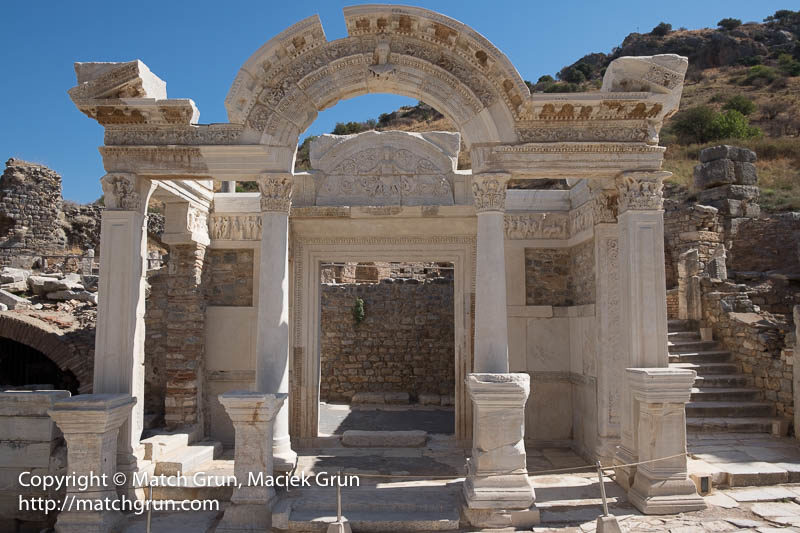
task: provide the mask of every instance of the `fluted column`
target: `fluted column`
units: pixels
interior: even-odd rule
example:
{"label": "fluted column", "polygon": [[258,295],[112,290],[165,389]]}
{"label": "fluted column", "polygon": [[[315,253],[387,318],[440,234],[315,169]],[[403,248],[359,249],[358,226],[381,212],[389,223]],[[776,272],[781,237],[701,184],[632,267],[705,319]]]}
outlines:
{"label": "fluted column", "polygon": [[505,373],[509,372],[508,353],[508,337],[504,241],[505,237],[504,221],[506,185],[511,175],[499,173],[489,173],[473,176],[472,185],[478,221],[477,226],[477,243],[474,352],[474,373]]}
{"label": "fluted column", "polygon": [[[626,368],[651,368],[668,366],[667,342],[666,291],[664,257],[664,241],[662,180],[672,174],[668,172],[653,171],[649,172],[627,172],[618,177],[616,183],[619,194],[619,247],[621,331],[622,367],[617,369],[621,378],[622,403],[621,418],[621,443],[616,452],[615,463],[620,464],[635,462],[638,456],[634,422],[634,408],[627,381],[623,378]],[[626,489],[632,484],[635,467],[617,469],[617,481]]]}
{"label": "fluted column", "polygon": [[96,332],[93,389],[94,394],[126,394],[136,399],[130,416],[120,425],[117,461],[121,471],[135,470],[134,450],[138,447],[143,427],[144,387],[145,287],[145,264],[147,252],[146,219],[147,204],[155,186],[153,182],[130,173],[109,173],[101,179],[106,209],[102,213],[101,223],[100,258],[100,277],[98,287],[98,312]]}
{"label": "fluted column", "polygon": [[[262,234],[261,240],[259,286],[256,366],[256,391],[271,394],[288,394],[289,347],[288,270],[288,219],[291,202],[292,183],[291,174],[264,175],[258,180],[261,197]],[[281,471],[289,470],[295,465],[297,456],[291,447],[289,432],[288,401],[282,405],[275,418],[273,452],[275,469]]]}

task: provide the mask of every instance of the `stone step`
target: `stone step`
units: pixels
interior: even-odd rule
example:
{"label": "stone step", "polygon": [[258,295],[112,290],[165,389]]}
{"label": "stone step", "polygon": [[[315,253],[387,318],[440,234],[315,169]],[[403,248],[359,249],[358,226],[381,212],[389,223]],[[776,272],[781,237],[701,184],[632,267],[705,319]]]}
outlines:
{"label": "stone step", "polygon": [[160,433],[141,440],[141,444],[144,446],[145,452],[144,458],[153,461],[159,461],[179,449],[184,448],[192,443],[192,438],[191,434],[184,432],[178,433]]}
{"label": "stone step", "polygon": [[421,430],[388,431],[347,430],[342,434],[341,445],[348,447],[370,448],[374,447],[385,448],[396,448],[419,447],[425,446],[428,438],[427,433]]}
{"label": "stone step", "polygon": [[695,370],[699,376],[703,376],[717,374],[736,374],[740,373],[740,368],[738,364],[730,362],[718,363],[714,362],[702,363],[687,363],[682,362],[678,363],[670,363],[670,367]]}
{"label": "stone step", "polygon": [[752,433],[766,433],[778,436],[785,436],[788,431],[788,423],[780,418],[772,417],[738,417],[734,418],[722,417],[687,417],[687,431],[694,432],[715,432]]}
{"label": "stone step", "polygon": [[181,473],[196,471],[201,464],[211,461],[216,457],[220,455],[222,451],[222,447],[221,443],[214,441],[202,441],[176,449],[156,462],[154,474],[157,475],[175,476]]}
{"label": "stone step", "polygon": [[[343,513],[354,533],[419,532],[450,531],[459,531],[460,514],[458,508],[447,511],[417,511],[409,512],[387,511],[354,511]],[[318,512],[310,511],[293,511],[289,517],[288,531],[301,533],[326,532],[329,524],[336,521],[336,514],[323,511]]]}
{"label": "stone step", "polygon": [[694,418],[710,417],[717,418],[723,417],[730,418],[740,418],[775,417],[775,408],[774,404],[766,402],[750,401],[691,401],[686,404],[686,416]]}
{"label": "stone step", "polygon": [[724,387],[698,388],[692,388],[691,401],[754,401],[761,400],[763,396],[763,392],[757,388],[737,387]]}
{"label": "stone step", "polygon": [[691,352],[675,354],[676,353],[669,353],[669,363],[719,363],[731,361],[731,353],[727,351],[706,351],[704,352]]}
{"label": "stone step", "polygon": [[672,332],[695,331],[691,326],[690,321],[686,320],[670,319],[668,321],[668,332]]}
{"label": "stone step", "polygon": [[695,331],[680,331],[676,332],[668,332],[668,342],[677,341],[700,341],[701,339],[699,332]]}
{"label": "stone step", "polygon": [[753,377],[743,374],[712,374],[703,376],[698,375],[694,383],[695,387],[701,387],[705,389],[712,388],[716,388],[747,387],[752,386],[754,382]]}
{"label": "stone step", "polygon": [[233,460],[212,460],[199,465],[194,471],[182,473],[184,477],[181,481],[180,486],[175,487],[167,486],[153,488],[153,500],[217,500],[221,502],[230,501],[235,481]]}
{"label": "stone step", "polygon": [[707,351],[717,351],[721,350],[718,341],[713,341],[691,340],[690,341],[678,340],[674,341],[670,340],[668,343],[668,350],[670,354],[702,352]]}

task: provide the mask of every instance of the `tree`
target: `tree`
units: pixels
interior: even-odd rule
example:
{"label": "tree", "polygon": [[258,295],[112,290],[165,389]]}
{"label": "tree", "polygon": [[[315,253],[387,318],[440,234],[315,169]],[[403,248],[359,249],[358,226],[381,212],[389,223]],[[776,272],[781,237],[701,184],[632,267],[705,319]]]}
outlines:
{"label": "tree", "polygon": [[778,58],[778,64],[781,71],[785,74],[789,76],[800,76],[800,61],[795,60],[790,54],[786,53],[781,53]]}
{"label": "tree", "polygon": [[672,31],[672,25],[664,22],[660,22],[657,26],[655,26],[651,32],[652,35],[660,36],[664,36]]}
{"label": "tree", "polygon": [[719,21],[717,25],[721,29],[729,31],[741,26],[742,22],[740,19],[732,18],[724,18]]}
{"label": "tree", "polygon": [[747,117],[740,112],[733,109],[720,113],[707,106],[697,106],[678,113],[673,120],[671,130],[677,137],[680,144],[704,143],[722,139],[744,139],[762,136],[761,130],[754,126],[750,126]]}
{"label": "tree", "polygon": [[752,114],[756,109],[756,105],[748,98],[742,95],[735,95],[727,100],[722,110],[735,110],[746,116]]}
{"label": "tree", "polygon": [[573,83],[578,84],[582,83],[586,81],[586,76],[583,71],[574,66],[566,68],[560,75],[559,74],[560,79],[569,83]]}
{"label": "tree", "polygon": [[553,82],[555,81],[553,77],[549,75],[541,75],[536,84],[541,83]]}
{"label": "tree", "polygon": [[712,140],[723,139],[746,139],[760,137],[762,134],[760,129],[749,125],[748,119],[739,111],[731,109],[723,113],[716,114],[712,121],[711,128]]}

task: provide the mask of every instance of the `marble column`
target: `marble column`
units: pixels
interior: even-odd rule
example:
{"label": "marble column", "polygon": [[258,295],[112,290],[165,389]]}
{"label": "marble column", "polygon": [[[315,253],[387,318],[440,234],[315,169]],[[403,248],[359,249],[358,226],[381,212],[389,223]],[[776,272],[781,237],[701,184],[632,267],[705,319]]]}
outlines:
{"label": "marble column", "polygon": [[596,285],[596,341],[598,362],[597,367],[597,444],[595,450],[596,456],[605,464],[610,464],[620,440],[620,429],[619,414],[621,397],[618,385],[619,368],[623,367],[621,354],[619,246],[619,234],[617,221],[618,203],[618,195],[613,183],[606,183],[598,180],[589,183],[592,190],[592,205]]}
{"label": "marble column", "polygon": [[[621,411],[621,443],[616,450],[614,463],[619,465],[637,462],[633,409],[628,384],[624,377],[626,367],[649,368],[668,366],[667,341],[666,286],[665,278],[662,180],[672,174],[668,172],[655,171],[650,172],[627,172],[618,177],[616,183],[619,194],[619,251],[621,328],[622,338],[620,349],[622,354],[621,367],[616,369],[618,378],[616,385],[622,394]],[[617,471],[616,481],[627,490],[633,481],[636,467],[619,467]]]}
{"label": "marble column", "polygon": [[113,477],[117,470],[117,442],[118,434],[136,404],[136,399],[127,394],[89,394],[56,401],[48,413],[63,433],[67,446],[67,473],[76,476],[87,476],[91,484],[87,488],[69,486],[65,496],[64,510],[59,513],[55,529],[57,533],[104,533],[115,531],[124,518],[121,512],[111,510],[107,503],[99,507],[105,510],[92,510],[95,502],[116,500],[118,496]]}
{"label": "marble column", "polygon": [[639,461],[646,462],[637,467],[633,484],[628,493],[628,500],[644,514],[674,514],[707,508],[704,499],[698,495],[694,482],[689,479],[687,471],[685,404],[689,401],[696,374],[693,370],[666,368],[629,368],[626,372],[634,410],[634,430],[637,434],[637,454]]}
{"label": "marble column", "polygon": [[506,186],[511,175],[500,173],[488,173],[472,176],[472,187],[477,215],[477,247],[475,313],[474,371],[481,373],[505,373],[509,372],[508,353],[507,297],[504,242],[505,238],[504,221]]}
{"label": "marble column", "polygon": [[119,430],[118,464],[121,471],[131,471],[137,468],[134,453],[138,446],[143,426],[144,389],[145,283],[147,248],[146,219],[147,204],[155,186],[155,182],[127,173],[109,173],[101,179],[104,196],[105,208],[101,218],[100,270],[94,364],[93,392],[97,394],[124,394],[132,396],[136,400],[130,417],[125,420]]}
{"label": "marble column", "polygon": [[[289,353],[288,264],[288,222],[292,189],[292,177],[287,174],[261,176],[258,182],[261,196],[262,232],[260,255],[257,343],[255,390],[262,393],[279,394],[288,394]],[[294,468],[297,457],[290,445],[288,402],[283,404],[275,418],[273,453],[275,470],[284,471]]]}
{"label": "marble column", "polygon": [[266,479],[273,475],[273,423],[287,396],[246,391],[230,391],[219,396],[219,400],[225,409],[233,424],[235,432],[234,474],[241,485],[234,488],[230,506],[226,508],[223,518],[216,530],[219,533],[228,533],[240,531],[271,531],[271,509],[276,493],[274,488],[263,483],[258,484],[258,475]]}
{"label": "marble column", "polygon": [[466,385],[474,406],[472,452],[467,464],[467,476],[464,483],[464,495],[466,502],[464,515],[473,527],[488,528],[529,528],[539,522],[539,513],[534,504],[535,494],[527,474],[526,454],[524,440],[525,405],[530,391],[530,375],[521,373],[490,374],[482,373],[468,374]]}

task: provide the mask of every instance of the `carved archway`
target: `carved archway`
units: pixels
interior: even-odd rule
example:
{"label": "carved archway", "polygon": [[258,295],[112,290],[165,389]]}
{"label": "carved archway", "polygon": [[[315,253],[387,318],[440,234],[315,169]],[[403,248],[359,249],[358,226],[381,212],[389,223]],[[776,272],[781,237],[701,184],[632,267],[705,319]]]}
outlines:
{"label": "carved archway", "polygon": [[420,99],[434,106],[457,125],[467,146],[484,143],[516,143],[515,121],[524,111],[524,104],[530,97],[530,91],[507,57],[476,31],[453,19],[425,9],[403,6],[368,5],[343,8],[349,37],[328,42],[318,16],[312,16],[290,27],[265,44],[249,58],[239,72],[225,101],[230,122],[245,125],[244,138],[272,146],[296,146],[299,135],[313,122],[318,112],[334,105],[341,100],[368,93],[389,93]]}
{"label": "carved archway", "polygon": [[66,338],[70,333],[63,333],[33,318],[22,316],[11,316],[3,313],[0,317],[0,338],[5,338],[30,347],[40,352],[57,365],[59,369],[65,372],[71,372],[79,382],[78,393],[91,393],[93,384],[93,370],[94,362],[93,353],[83,353],[71,344],[70,340]]}

